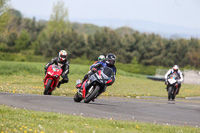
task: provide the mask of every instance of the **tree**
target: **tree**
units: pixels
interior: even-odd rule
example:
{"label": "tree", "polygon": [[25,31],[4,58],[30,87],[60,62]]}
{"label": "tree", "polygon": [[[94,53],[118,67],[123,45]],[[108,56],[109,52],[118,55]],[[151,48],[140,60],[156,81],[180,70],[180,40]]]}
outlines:
{"label": "tree", "polygon": [[[51,15],[49,22],[47,23],[47,27],[43,30],[37,41],[33,44],[35,48],[35,50],[41,50],[39,51],[35,51],[35,53],[41,53],[45,54],[46,57],[53,56],[53,55],[56,56],[58,52],[62,49],[66,49],[65,48],[61,46],[61,44],[66,46],[63,42],[61,43],[61,41],[64,35],[66,35],[66,33],[71,32],[70,24],[68,18],[68,11],[64,6],[64,2],[60,1],[58,1],[57,4],[55,4],[53,8],[53,12]],[[45,36],[45,38],[41,38],[41,36]],[[36,48],[36,46],[39,47],[41,48]]]}
{"label": "tree", "polygon": [[88,39],[88,43],[89,41],[92,43],[89,43],[89,47],[93,48],[92,49],[91,53],[89,54],[91,55],[87,55],[87,57],[90,56],[93,60],[97,60],[95,59],[101,54],[107,55],[109,53],[114,53],[117,57],[117,54],[116,54],[119,49],[120,51],[120,44],[119,35],[115,32],[112,30],[108,28],[104,28],[101,32],[97,31],[94,35],[94,42],[93,40],[90,36]]}
{"label": "tree", "polygon": [[198,49],[194,49],[189,52],[188,53],[190,65],[193,66],[197,68],[200,66],[200,55],[199,54],[200,48]]}
{"label": "tree", "polygon": [[15,41],[16,45],[15,46],[17,51],[28,49],[31,43],[30,42],[30,35],[26,32],[28,31],[23,30],[25,31],[22,31],[18,39]]}
{"label": "tree", "polygon": [[13,9],[11,9],[7,12],[9,12],[9,20],[7,24],[6,28],[4,32],[4,35],[8,37],[9,35],[10,34],[14,32],[18,33],[18,36],[20,33],[24,28],[25,27],[21,26],[22,20],[22,15],[20,11]]}
{"label": "tree", "polygon": [[0,0],[0,32],[2,32],[5,28],[5,27],[7,24],[9,20],[9,12],[8,12],[10,7],[9,2],[9,0]]}
{"label": "tree", "polygon": [[15,32],[13,32],[9,34],[7,45],[10,47],[11,47],[15,46],[15,42],[17,39],[17,33]]}
{"label": "tree", "polygon": [[187,55],[189,59],[188,61],[190,65],[196,67],[197,69],[200,65],[200,53],[199,55],[200,47],[200,40],[192,38],[191,38],[189,42],[189,46]]}
{"label": "tree", "polygon": [[53,12],[50,17],[50,19],[48,23],[47,32],[51,34],[52,34],[56,31],[59,35],[60,37],[63,32],[67,32],[71,30],[70,25],[70,23],[68,17],[68,12],[67,8],[64,7],[64,2],[60,1],[58,1],[57,4],[55,4],[53,8]]}

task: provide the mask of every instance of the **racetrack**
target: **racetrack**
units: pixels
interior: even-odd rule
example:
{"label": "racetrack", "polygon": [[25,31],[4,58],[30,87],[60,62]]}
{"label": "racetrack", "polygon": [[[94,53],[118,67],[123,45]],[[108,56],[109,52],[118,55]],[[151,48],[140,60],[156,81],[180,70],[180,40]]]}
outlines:
{"label": "racetrack", "polygon": [[137,121],[154,123],[174,125],[179,125],[196,126],[200,127],[200,101],[188,100],[178,100],[174,103],[167,103],[167,98],[161,99],[139,99],[123,98],[105,97],[102,99],[97,99],[93,102],[86,104],[82,102],[80,103],[75,103],[72,97],[56,96],[37,95],[31,94],[26,94],[8,93],[0,92],[0,105],[7,105],[13,107],[22,108],[30,110],[42,111],[55,112],[66,114],[77,115],[81,115],[87,117],[104,118],[108,119],[125,120]]}

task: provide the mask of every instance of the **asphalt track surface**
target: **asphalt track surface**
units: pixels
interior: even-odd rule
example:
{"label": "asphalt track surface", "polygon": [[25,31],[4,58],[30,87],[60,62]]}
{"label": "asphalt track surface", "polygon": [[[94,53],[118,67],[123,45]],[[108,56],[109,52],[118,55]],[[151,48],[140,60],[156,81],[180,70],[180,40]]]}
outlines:
{"label": "asphalt track surface", "polygon": [[200,100],[176,100],[176,102],[168,102],[166,98],[156,99],[140,99],[122,98],[108,97],[104,97],[100,99],[97,99],[93,102],[87,104],[82,102],[78,103],[74,102],[73,97],[57,96],[53,95],[49,96],[29,94],[24,94],[8,93],[0,92],[0,105],[7,105],[13,107],[21,108],[29,110],[41,111],[54,112],[73,115],[81,115],[87,117],[101,118],[110,119],[121,120],[138,121],[151,123],[173,125],[182,125],[189,126],[200,127]]}

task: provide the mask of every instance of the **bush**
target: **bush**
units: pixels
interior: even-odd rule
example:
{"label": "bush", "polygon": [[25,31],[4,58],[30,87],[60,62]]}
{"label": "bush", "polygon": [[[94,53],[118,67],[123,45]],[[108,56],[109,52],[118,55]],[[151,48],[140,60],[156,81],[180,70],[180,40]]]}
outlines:
{"label": "bush", "polygon": [[43,56],[39,56],[33,55],[29,53],[22,53],[24,52],[20,53],[12,53],[0,52],[0,60],[3,61],[15,61],[30,62],[46,62],[51,60],[49,59],[48,59]]}
{"label": "bush", "polygon": [[144,66],[140,64],[128,64],[116,63],[116,66],[117,68],[127,72],[139,74],[148,75],[155,75],[156,69],[158,67],[154,66]]}

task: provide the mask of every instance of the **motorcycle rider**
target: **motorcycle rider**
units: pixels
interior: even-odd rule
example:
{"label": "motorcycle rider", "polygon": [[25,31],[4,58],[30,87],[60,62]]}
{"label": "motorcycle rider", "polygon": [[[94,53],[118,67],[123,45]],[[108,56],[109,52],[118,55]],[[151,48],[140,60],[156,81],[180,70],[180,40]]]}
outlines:
{"label": "motorcycle rider", "polygon": [[[90,68],[88,72],[84,77],[81,83],[81,84],[76,85],[76,89],[77,88],[81,87],[82,83],[91,75],[93,74],[91,69],[91,65]],[[101,63],[103,67],[104,65],[105,67],[105,56],[104,55],[101,55],[98,57],[98,61],[95,61],[93,64],[93,65],[97,63],[103,62]]]}
{"label": "motorcycle rider", "polygon": [[[115,80],[115,77],[117,70],[114,64],[115,64],[116,58],[116,56],[114,54],[110,53],[106,56],[105,61],[105,63],[102,61],[95,63],[92,65],[91,64],[90,70],[92,70],[88,72],[84,77],[82,81],[82,83],[77,84],[76,87],[76,88],[80,88],[82,84],[87,78],[96,72],[102,67],[110,67],[113,71],[112,77],[110,78],[112,78],[107,84],[107,86],[109,86],[113,84]],[[103,57],[102,55],[101,57]],[[104,91],[105,93],[105,90]]]}
{"label": "motorcycle rider", "polygon": [[69,67],[70,65],[68,60],[67,59],[67,52],[65,50],[61,50],[59,53],[59,56],[58,57],[54,57],[49,63],[48,62],[44,68],[45,70],[45,75],[47,71],[47,70],[50,65],[55,64],[59,66],[60,66],[63,71],[61,75],[61,77],[64,78],[60,81],[59,82],[57,86],[59,89],[60,87],[60,85],[66,83],[68,83],[69,79],[68,80]]}
{"label": "motorcycle rider", "polygon": [[177,73],[179,77],[178,82],[177,80],[178,85],[178,89],[176,95],[178,94],[181,86],[181,82],[183,81],[183,75],[181,71],[180,70],[178,65],[174,65],[172,69],[169,69],[167,73],[165,75],[165,83],[167,86],[168,89],[168,81],[167,80],[169,75],[175,73]]}
{"label": "motorcycle rider", "polygon": [[98,60],[99,61],[95,61],[94,64],[99,63],[97,62],[101,62],[105,63],[105,56],[103,55],[99,55]]}

